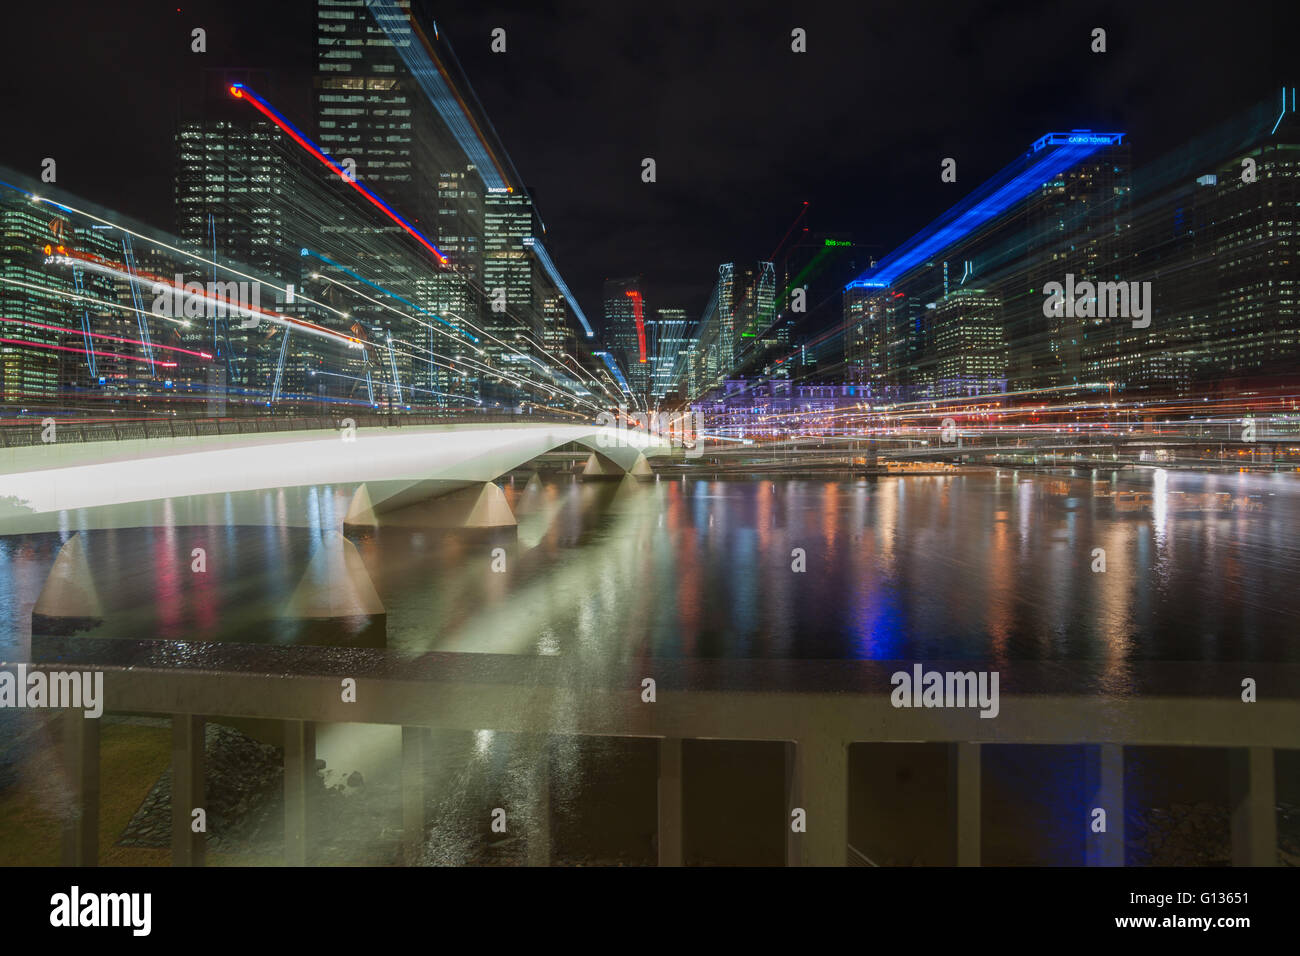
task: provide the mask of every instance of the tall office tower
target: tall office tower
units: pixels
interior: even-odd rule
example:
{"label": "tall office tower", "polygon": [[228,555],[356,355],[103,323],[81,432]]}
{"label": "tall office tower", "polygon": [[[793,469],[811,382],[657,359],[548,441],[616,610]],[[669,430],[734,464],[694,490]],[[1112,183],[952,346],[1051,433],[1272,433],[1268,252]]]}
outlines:
{"label": "tall office tower", "polygon": [[715,359],[717,366],[716,374],[724,379],[735,366],[739,354],[740,342],[735,312],[737,296],[734,262],[719,265],[714,298],[716,305],[716,347]]}
{"label": "tall office tower", "polygon": [[417,42],[408,25],[410,0],[396,0],[380,5],[367,4],[366,0],[316,0],[316,118],[319,142],[338,162],[354,162],[357,176],[414,223],[432,223],[436,210],[432,181],[437,172],[428,136],[433,124],[432,110],[405,64],[397,45]]}
{"label": "tall office tower", "polygon": [[651,355],[646,326],[647,311],[640,276],[607,280],[603,287],[605,341],[625,371],[629,386],[635,395],[642,399],[648,394],[651,377]]}
{"label": "tall office tower", "polygon": [[883,372],[884,385],[907,390],[910,396],[918,398],[930,394],[935,378],[933,355],[935,328],[935,303],[922,301],[924,297],[918,297],[913,289],[891,291],[884,303],[883,347],[885,352]]}
{"label": "tall office tower", "polygon": [[59,237],[49,209],[25,199],[16,191],[0,191],[0,276],[8,280],[0,285],[0,333],[7,341],[0,343],[0,402],[55,406],[60,401],[61,349],[76,321],[66,292],[71,291],[71,275],[56,285],[47,274],[45,245],[57,246]]}
{"label": "tall office tower", "polygon": [[[300,265],[286,210],[293,160],[287,139],[268,121],[228,94],[232,81],[268,89],[269,79],[263,71],[205,71],[201,87],[188,116],[179,121],[175,136],[173,196],[177,231],[182,246],[204,260],[213,260],[279,284],[295,281]],[[267,375],[263,351],[253,347],[238,315],[219,315],[206,307],[180,335],[187,348],[211,352],[224,387],[256,386]],[[185,282],[226,283],[240,278],[231,272],[193,259],[178,264]]]}
{"label": "tall office tower", "polygon": [[15,191],[5,189],[0,196],[0,274],[8,281],[0,285],[0,353],[0,400],[35,408],[78,407],[80,396],[98,385],[101,368],[106,379],[123,379],[131,372],[115,356],[125,351],[121,345],[96,336],[111,335],[122,337],[123,327],[116,280],[83,268],[64,252],[73,251],[118,260],[121,254],[101,230],[70,221],[48,206],[28,201]]}
{"label": "tall office tower", "polygon": [[543,321],[542,345],[550,357],[557,361],[561,360],[573,335],[568,318],[565,295],[551,285],[538,280],[535,290],[539,298],[534,307],[541,313]]}
{"label": "tall office tower", "polygon": [[[1060,171],[1024,200],[1028,231],[1025,252],[1029,289],[1040,289],[1049,281],[1064,282],[1066,274],[1074,274],[1076,281],[1113,282],[1128,278],[1118,274],[1127,258],[1128,220],[1132,191],[1128,144],[1123,141],[1103,146],[1084,161]],[[1033,387],[1080,386],[1090,381],[1089,369],[1095,369],[1118,355],[1119,336],[1124,325],[1107,316],[1081,316],[1078,310],[1061,310],[1061,316],[1045,317],[1038,296],[1016,296],[1016,313],[1008,318],[1014,332],[1028,329],[1030,340],[1020,350],[1022,358],[1018,371],[1022,385]]]}
{"label": "tall office tower", "polygon": [[534,234],[532,200],[523,192],[494,191],[487,194],[484,201],[483,284],[484,304],[481,327],[491,335],[482,343],[493,365],[513,370],[513,375],[531,375],[528,361],[521,359],[519,353],[529,354],[534,350],[530,343],[540,341],[542,334],[541,322],[533,306],[533,261],[524,241]]}
{"label": "tall office tower", "polygon": [[[1152,390],[1175,394],[1185,394],[1192,384],[1199,344],[1204,338],[1217,309],[1213,221],[1215,175],[1183,176],[1156,203],[1143,203],[1134,209],[1129,234],[1130,256],[1119,271],[1129,283],[1151,282],[1150,323],[1146,328],[1133,328],[1131,322],[1121,322],[1116,331],[1116,347],[1107,354],[1087,356],[1084,369],[1085,380],[1124,390]],[[1146,174],[1135,170],[1135,195],[1139,175]]]}
{"label": "tall office tower", "polygon": [[1297,314],[1300,274],[1296,245],[1300,171],[1300,123],[1296,122],[1295,89],[1289,87],[1195,136],[1163,157],[1135,171],[1130,253],[1122,271],[1124,279],[1150,284],[1148,324],[1140,328],[1120,322],[1116,354],[1096,375],[1123,388],[1181,393],[1200,386],[1249,379],[1255,383],[1293,379],[1300,352],[1300,318]]}
{"label": "tall office tower", "polygon": [[849,384],[867,386],[873,394],[883,395],[885,388],[897,381],[891,364],[896,352],[889,347],[892,324],[891,294],[885,290],[858,287],[847,289],[844,294],[844,381]]}
{"label": "tall office tower", "polygon": [[700,394],[700,368],[701,362],[699,357],[700,347],[698,339],[688,339],[685,358],[684,397],[689,400],[694,398]]}
{"label": "tall office tower", "polygon": [[[577,309],[562,280],[546,268],[554,288],[547,294],[537,287],[539,268],[550,264],[536,237],[544,233],[529,195],[453,53],[447,37],[433,19],[434,5],[426,0],[317,0],[317,115],[321,141],[337,160],[353,159],[359,179],[439,244],[447,260],[432,287],[431,306],[454,314],[450,320],[467,340],[481,328],[483,355],[476,349],[451,356],[456,372],[441,369],[424,375],[430,385],[491,387],[494,404],[522,397],[504,394],[523,380],[542,377],[549,308],[552,341],[558,335],[556,289]],[[426,284],[413,274],[413,293],[420,295]],[[484,372],[481,362],[497,367],[495,373]]]}
{"label": "tall office tower", "polygon": [[721,386],[735,364],[734,344],[735,340],[734,315],[732,311],[733,270],[730,264],[723,264],[718,271],[718,276],[697,327],[691,375],[692,384],[689,395],[692,399]]}
{"label": "tall office tower", "polygon": [[[175,275],[195,268],[194,261],[172,250],[122,234],[117,256],[135,277],[134,281],[120,283],[124,292],[119,299],[122,304],[144,312],[124,313],[133,329],[122,334],[128,337],[149,340],[149,348],[143,353],[152,354],[155,361],[147,370],[150,381],[148,407],[156,412],[176,405],[182,414],[192,414],[195,399],[202,395],[214,363],[201,355],[154,347],[183,347],[188,335],[210,342],[210,331],[194,320],[175,321],[159,317],[154,312],[157,296],[153,276],[172,282]],[[193,352],[211,353],[211,346],[206,344]],[[136,368],[137,376],[146,370],[142,364]],[[158,363],[171,362],[170,367]]]}
{"label": "tall office tower", "polygon": [[[438,179],[438,213],[437,236],[440,249],[448,259],[448,267],[436,273],[433,309],[456,328],[471,330],[482,326],[483,284],[484,195],[481,181],[473,164],[466,164],[457,170],[443,172]],[[469,359],[476,358],[469,350],[469,342],[462,336],[447,335],[435,321],[428,330],[429,347],[441,363],[455,366],[455,371],[431,364],[429,368],[430,388],[452,396],[477,395],[480,372]]]}
{"label": "tall office tower", "polygon": [[1004,391],[1006,383],[1006,355],[1003,337],[1002,302],[997,296],[980,289],[963,287],[954,290],[938,302],[935,309],[935,349],[936,363],[934,393],[938,398],[996,394]]}
{"label": "tall office tower", "polygon": [[[1217,378],[1259,373],[1292,377],[1300,352],[1300,123],[1297,119],[1295,87],[1282,91],[1282,108],[1268,133],[1257,120],[1256,135],[1243,147],[1229,151],[1213,170],[1211,218],[1214,250],[1215,307],[1207,330],[1209,371]],[[1276,98],[1267,112],[1258,107],[1254,114],[1266,120],[1276,107]],[[1254,179],[1244,174],[1249,160]]]}
{"label": "tall office tower", "polygon": [[788,339],[788,331],[784,336],[777,330],[776,275],[774,263],[761,261],[752,266],[739,266],[735,263],[725,263],[719,266],[716,290],[717,332],[720,359],[725,369],[725,375],[743,375],[761,366],[769,351]]}
{"label": "tall office tower", "polygon": [[[322,149],[421,231],[433,234],[439,221],[437,178],[442,167],[434,150],[436,114],[404,60],[404,50],[420,43],[412,28],[410,0],[316,0],[314,89],[317,136]],[[402,405],[401,381],[438,392],[437,368],[400,349],[370,375],[390,379],[387,387],[376,390],[368,383],[366,395],[377,394],[379,403]],[[382,309],[357,308],[354,313],[381,351],[392,338],[402,342],[408,333],[399,317]],[[394,292],[411,301],[429,289],[414,272]],[[398,228],[386,222],[370,228],[387,234]]]}
{"label": "tall office tower", "polygon": [[648,340],[653,343],[651,377],[651,394],[658,400],[679,389],[677,380],[684,371],[684,363],[687,352],[687,315],[684,309],[668,308],[655,309],[655,318],[650,321]]}
{"label": "tall office tower", "polygon": [[285,187],[284,162],[279,131],[263,120],[183,120],[176,134],[176,165],[174,191],[178,233],[185,247],[223,261],[235,262],[279,280],[292,274],[293,257],[285,254],[283,208],[276,200]]}
{"label": "tall office tower", "polygon": [[733,308],[735,324],[742,348],[750,340],[757,339],[769,331],[775,320],[774,302],[776,297],[774,263],[760,261],[754,266],[733,271],[734,293]]}

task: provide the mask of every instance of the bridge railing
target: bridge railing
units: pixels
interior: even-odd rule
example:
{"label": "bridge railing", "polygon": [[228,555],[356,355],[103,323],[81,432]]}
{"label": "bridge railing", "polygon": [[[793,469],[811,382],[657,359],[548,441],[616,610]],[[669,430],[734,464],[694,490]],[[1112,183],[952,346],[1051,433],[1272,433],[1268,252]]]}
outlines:
{"label": "bridge railing", "polygon": [[[1091,670],[1036,661],[998,666],[1006,680],[997,720],[985,720],[974,710],[896,708],[890,701],[891,674],[903,661],[624,660],[592,670],[573,658],[433,653],[412,657],[356,649],[325,661],[313,647],[189,644],[187,666],[157,665],[176,655],[166,642],[126,642],[80,637],[53,639],[32,650],[36,659],[103,672],[103,712],[170,716],[173,730],[173,778],[185,786],[181,806],[203,806],[204,721],[234,718],[281,721],[284,732],[285,857],[292,865],[307,863],[311,824],[307,795],[315,764],[315,729],[322,724],[382,724],[402,728],[403,841],[408,860],[417,860],[424,836],[423,738],[433,730],[649,738],[659,740],[658,825],[660,866],[683,862],[683,741],[702,739],[784,743],[787,805],[804,809],[817,827],[786,834],[786,863],[842,866],[849,861],[849,747],[856,743],[923,742],[948,745],[951,837],[957,865],[980,864],[982,748],[1008,744],[1085,746],[1097,807],[1125,807],[1125,751],[1131,747],[1228,748],[1232,861],[1243,866],[1277,864],[1275,751],[1300,746],[1300,674],[1295,665],[1269,664],[1276,697],[1243,707],[1235,692],[1223,693],[1225,669],[1238,674],[1241,665],[1161,663],[1133,665],[1134,692],[1111,696],[1088,691]],[[74,707],[63,714],[66,767],[77,813],[65,820],[64,861],[77,866],[96,863],[100,766],[99,723]],[[1089,865],[1124,865],[1123,812],[1087,846]],[[173,820],[172,861],[187,866],[204,862],[205,839],[183,814]],[[641,697],[644,674],[656,677],[658,700],[648,707]],[[540,863],[549,859],[549,823],[536,829]],[[356,704],[338,693],[343,674],[356,680]]]}
{"label": "bridge railing", "polygon": [[[574,417],[541,413],[523,414],[462,412],[452,415],[389,415],[348,412],[337,416],[277,416],[255,417],[126,419],[118,421],[74,422],[53,421],[58,442],[98,442],[162,438],[201,437],[325,429],[336,430],[344,419],[349,419],[358,427],[420,427],[434,425],[473,423],[477,424],[542,422],[573,423],[580,421]],[[39,422],[0,422],[0,448],[34,446],[47,442],[47,426]]]}

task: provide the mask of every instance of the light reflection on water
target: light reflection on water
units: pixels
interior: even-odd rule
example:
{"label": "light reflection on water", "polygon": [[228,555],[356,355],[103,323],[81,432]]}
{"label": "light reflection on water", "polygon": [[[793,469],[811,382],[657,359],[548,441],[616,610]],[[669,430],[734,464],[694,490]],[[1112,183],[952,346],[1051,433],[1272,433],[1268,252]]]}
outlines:
{"label": "light reflection on water", "polygon": [[[518,534],[474,534],[393,527],[353,537],[387,609],[386,646],[400,652],[446,651],[597,656],[1046,660],[1295,660],[1300,599],[1291,586],[1300,558],[1287,530],[1296,525],[1296,484],[1268,476],[1197,476],[1158,470],[1147,475],[1151,511],[1116,515],[1108,499],[1092,497],[1092,481],[1007,473],[865,481],[547,483],[526,495],[521,482],[505,488],[519,515]],[[245,514],[262,512],[265,527],[179,524],[171,502],[161,503],[158,527],[87,531],[87,551],[107,618],[96,635],[250,642],[300,640],[295,624],[279,617],[322,532],[341,520],[350,488],[269,491]],[[12,658],[26,652],[30,611],[58,546],[84,517],[72,514],[59,534],[0,537],[0,604],[10,622],[0,652]],[[1179,513],[1173,492],[1226,490],[1261,496],[1264,511],[1246,514]],[[506,549],[506,573],[492,571],[493,548]],[[195,547],[206,551],[207,572],[190,570]],[[1105,550],[1106,573],[1092,571],[1096,547]],[[236,508],[227,494],[218,509],[233,518]],[[807,571],[791,570],[801,548]],[[216,499],[195,510],[211,515]]]}
{"label": "light reflection on water", "polygon": [[[1091,661],[1103,690],[1122,692],[1134,661],[1295,661],[1300,598],[1292,587],[1300,561],[1291,533],[1300,503],[1295,482],[1286,478],[1153,472],[1127,478],[1152,493],[1150,513],[1116,514],[1109,499],[1093,497],[1096,481],[1003,472],[936,478],[888,478],[877,481],[669,481],[585,484],[556,480],[526,492],[522,482],[505,486],[520,523],[516,533],[474,534],[394,527],[352,537],[387,609],[385,645],[396,652],[450,651],[558,656],[583,663],[586,680],[625,657],[1045,661]],[[287,642],[310,640],[296,623],[279,617],[324,532],[339,526],[351,487],[278,490],[243,500],[228,495],[154,508],[157,527],[87,531],[87,552],[107,618],[95,635],[184,641]],[[601,802],[602,778],[653,778],[655,758],[634,743],[484,731],[432,735],[429,788],[435,826],[425,847],[425,863],[465,863],[483,851],[485,808],[507,806],[519,832],[536,832],[539,821],[617,808],[619,812],[580,831],[601,834],[601,846],[572,845],[574,855],[651,861],[654,803],[627,810],[644,793],[630,782]],[[0,640],[0,658],[26,657],[31,611],[59,546],[73,530],[94,526],[85,514],[61,515],[60,533],[0,537],[0,602],[9,624]],[[360,770],[371,784],[395,786],[399,728],[322,726],[317,751],[333,770]],[[1178,511],[1179,492],[1261,495],[1262,512],[1195,515]],[[575,727],[577,714],[554,713],[551,728]],[[505,548],[506,572],[492,571],[494,548]],[[191,570],[196,547],[206,550],[206,572]],[[1105,549],[1106,572],[1092,571],[1096,548]],[[806,572],[792,571],[795,548],[803,550]]]}

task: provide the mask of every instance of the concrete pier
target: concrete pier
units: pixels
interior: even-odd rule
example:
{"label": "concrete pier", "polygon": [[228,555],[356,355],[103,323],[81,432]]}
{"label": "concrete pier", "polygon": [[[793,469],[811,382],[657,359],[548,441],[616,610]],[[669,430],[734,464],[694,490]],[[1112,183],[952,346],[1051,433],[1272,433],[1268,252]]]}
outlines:
{"label": "concrete pier", "polygon": [[580,480],[585,480],[621,479],[628,471],[608,457],[598,452],[592,452],[589,456],[584,467],[579,476]]}
{"label": "concrete pier", "polygon": [[103,611],[86,556],[83,535],[79,532],[68,539],[60,548],[32,612],[32,633],[64,635],[95,627],[102,622]]}
{"label": "concrete pier", "polygon": [[[797,866],[845,866],[847,861],[848,789],[847,785],[848,769],[846,741],[827,735],[795,742],[792,746],[794,779],[787,782],[787,791],[801,795],[799,805],[806,811],[806,832],[793,835],[798,848]],[[790,817],[787,813],[786,826],[790,827]]]}
{"label": "concrete pier", "polygon": [[1272,748],[1254,746],[1234,749],[1230,752],[1231,836],[1232,862],[1234,866],[1277,866],[1277,833],[1274,753]]}
{"label": "concrete pier", "polygon": [[422,857],[425,822],[425,752],[429,742],[429,732],[426,728],[403,726],[401,738],[401,778],[403,837],[403,859],[406,865],[418,865]]}
{"label": "concrete pier", "polygon": [[329,619],[383,616],[385,609],[356,546],[336,530],[325,534],[310,560],[309,565],[284,612],[285,616],[294,618]]}
{"label": "concrete pier", "polygon": [[386,527],[398,527],[475,530],[512,528],[517,526],[517,521],[501,489],[493,482],[482,482],[451,492],[389,510],[381,510],[378,515],[379,525]]}
{"label": "concrete pier", "polygon": [[[1087,756],[1088,780],[1090,795],[1086,809],[1087,816],[1083,823],[1085,827],[1085,864],[1091,866],[1125,866],[1125,812],[1124,775],[1124,747],[1118,744],[1101,744],[1090,748]],[[1093,809],[1104,809],[1106,814],[1106,832],[1092,832]]]}

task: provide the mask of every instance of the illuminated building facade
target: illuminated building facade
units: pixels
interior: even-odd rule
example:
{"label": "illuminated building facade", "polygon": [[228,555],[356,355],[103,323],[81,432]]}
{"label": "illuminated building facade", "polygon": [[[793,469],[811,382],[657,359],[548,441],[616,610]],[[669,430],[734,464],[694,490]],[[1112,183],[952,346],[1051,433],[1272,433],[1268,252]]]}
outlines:
{"label": "illuminated building facade", "polygon": [[47,267],[48,249],[67,248],[108,258],[120,258],[121,252],[101,229],[76,223],[22,197],[20,193],[6,189],[0,195],[0,274],[5,280],[0,289],[0,401],[48,408],[58,403],[60,396],[82,395],[89,406],[92,395],[108,391],[129,391],[132,379],[149,377],[147,370],[137,374],[130,368],[123,343],[116,341],[135,324],[128,313],[75,298],[77,296],[116,302],[119,290],[114,279],[76,267]]}
{"label": "illuminated building facade", "polygon": [[[414,222],[433,222],[435,193],[429,187],[435,165],[428,140],[417,140],[416,130],[433,126],[430,109],[394,44],[417,42],[405,26],[410,10],[409,0],[395,0],[392,11],[381,8],[371,9],[365,0],[317,0],[315,21],[316,121],[319,144],[337,160],[354,162],[357,177],[387,197]],[[388,19],[390,30],[399,31],[395,39],[383,26]]]}
{"label": "illuminated building facade", "polygon": [[980,289],[963,287],[953,291],[938,302],[934,310],[936,367],[934,394],[942,398],[994,394],[1004,391],[1006,386],[1006,358],[1002,306],[998,297]]}
{"label": "illuminated building facade", "polygon": [[[1095,361],[1114,348],[1113,332],[1091,320],[1043,315],[1042,285],[1071,273],[1099,280],[1111,279],[1123,258],[1129,196],[1127,146],[1122,135],[1076,131],[1044,135],[1023,156],[941,216],[931,226],[882,259],[846,288],[844,298],[844,361],[848,380],[877,387],[901,388],[919,397],[966,390],[953,379],[952,345],[969,337],[939,330],[943,320],[974,321],[970,337],[985,339],[990,313],[1000,313],[1008,367],[989,380],[1011,379],[1018,388],[1041,389],[1079,382],[1086,355]],[[957,293],[978,287],[981,293],[973,298]]]}
{"label": "illuminated building facade", "polygon": [[[1045,135],[1021,158],[847,286],[843,297],[845,378],[856,383],[904,387],[918,397],[969,393],[951,380],[958,343],[987,338],[994,301],[1000,312],[1008,388],[1032,393],[1050,389],[1064,395],[1125,391],[1181,394],[1201,384],[1232,378],[1292,376],[1300,348],[1297,306],[1300,272],[1296,251],[1300,202],[1300,130],[1290,89],[1195,138],[1186,146],[1140,170],[1131,170],[1124,136],[1076,130]],[[1068,281],[1082,291],[1068,309],[1045,307],[1045,290]],[[946,328],[952,322],[973,323],[969,333]]]}
{"label": "illuminated building facade", "polygon": [[507,363],[517,366],[518,353],[512,350],[527,350],[529,341],[541,342],[542,324],[534,308],[533,277],[533,259],[524,241],[535,234],[532,201],[525,192],[488,192],[484,201],[483,282],[486,307],[482,315],[482,327],[490,336],[484,345],[494,364]]}
{"label": "illuminated building facade", "polygon": [[640,275],[633,277],[606,279],[603,288],[604,325],[606,342],[625,372],[629,387],[636,396],[644,397],[649,393],[652,374],[650,346],[646,333],[646,319],[648,312]]}
{"label": "illuminated building facade", "polygon": [[651,392],[656,399],[662,399],[677,389],[679,376],[683,373],[687,365],[688,353],[688,333],[687,314],[685,310],[673,308],[655,309],[655,318],[649,322],[647,335],[653,357]]}

